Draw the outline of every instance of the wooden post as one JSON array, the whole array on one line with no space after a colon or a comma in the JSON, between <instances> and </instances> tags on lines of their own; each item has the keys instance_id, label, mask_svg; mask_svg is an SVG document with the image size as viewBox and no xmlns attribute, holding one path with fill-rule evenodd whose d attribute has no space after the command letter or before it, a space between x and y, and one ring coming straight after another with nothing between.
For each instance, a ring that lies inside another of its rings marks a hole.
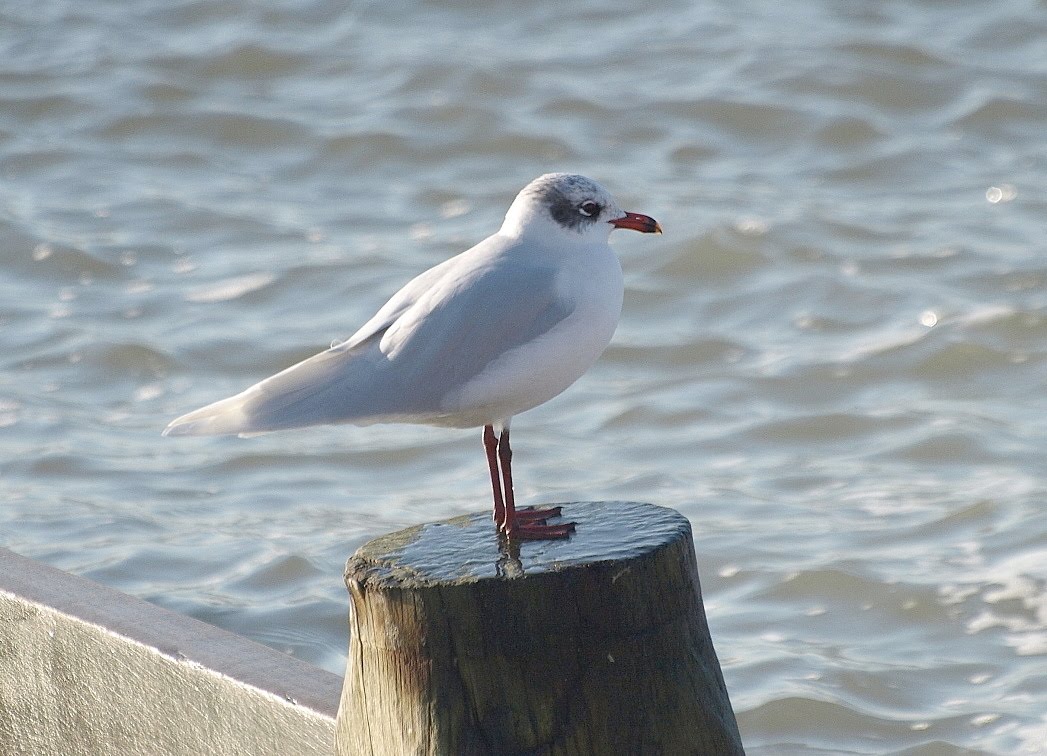
<instances>
[{"instance_id":1,"label":"wooden post","mask_svg":"<svg viewBox=\"0 0 1047 756\"><path fill-rule=\"evenodd\" d=\"M526 754L702 754L706 756L743 753L735 719L708 630L702 602L690 526L686 518L673 510L637 502L563 504L563 519L577 522L577 532L568 540L508 544L498 539L489 514L479 514L411 528L370 541L348 561L345 577L351 594L349 662L337 721L336 752L339 756Z\"/></svg>"}]
</instances>

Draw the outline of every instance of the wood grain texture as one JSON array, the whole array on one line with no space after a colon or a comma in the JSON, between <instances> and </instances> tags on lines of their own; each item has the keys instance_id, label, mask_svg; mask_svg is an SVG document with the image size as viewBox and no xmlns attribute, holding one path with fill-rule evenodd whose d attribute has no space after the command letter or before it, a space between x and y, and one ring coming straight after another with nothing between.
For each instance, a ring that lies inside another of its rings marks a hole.
<instances>
[{"instance_id":1,"label":"wood grain texture","mask_svg":"<svg viewBox=\"0 0 1047 756\"><path fill-rule=\"evenodd\" d=\"M351 595L350 659L337 722L337 754L370 754L742 754L740 738L706 623L689 522L671 509L626 502L564 504L564 518L578 522L578 532L568 541L527 543L514 547L498 540L488 514L420 526L371 541L347 562L346 579Z\"/></svg>"}]
</instances>

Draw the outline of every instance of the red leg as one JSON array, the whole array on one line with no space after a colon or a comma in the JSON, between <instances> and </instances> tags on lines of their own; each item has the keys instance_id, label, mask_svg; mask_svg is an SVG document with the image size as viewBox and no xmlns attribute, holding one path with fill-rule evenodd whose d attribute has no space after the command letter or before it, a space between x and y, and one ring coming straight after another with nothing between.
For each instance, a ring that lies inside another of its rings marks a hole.
<instances>
[{"instance_id":1,"label":"red leg","mask_svg":"<svg viewBox=\"0 0 1047 756\"><path fill-rule=\"evenodd\" d=\"M505 520L502 529L510 538L521 540L539 540L567 538L575 529L574 523L551 525L545 524L545 518L560 514L560 507L545 510L527 509L516 512L512 481L511 466L512 452L509 440L509 428L503 428L498 444L498 458L501 464L504 494Z\"/></svg>"},{"instance_id":2,"label":"red leg","mask_svg":"<svg viewBox=\"0 0 1047 756\"><path fill-rule=\"evenodd\" d=\"M497 448L501 469L503 483L502 487L504 492L505 515L503 531L510 534L516 527L515 501L512 480L511 466L512 452L509 441L509 428L502 428Z\"/></svg>"},{"instance_id":3,"label":"red leg","mask_svg":"<svg viewBox=\"0 0 1047 756\"><path fill-rule=\"evenodd\" d=\"M489 425L484 427L483 441L487 457L492 484L494 508L493 515L494 522L499 529L503 528L505 524L506 510L504 505L498 468L497 452L498 440L495 436L493 426Z\"/></svg>"}]
</instances>

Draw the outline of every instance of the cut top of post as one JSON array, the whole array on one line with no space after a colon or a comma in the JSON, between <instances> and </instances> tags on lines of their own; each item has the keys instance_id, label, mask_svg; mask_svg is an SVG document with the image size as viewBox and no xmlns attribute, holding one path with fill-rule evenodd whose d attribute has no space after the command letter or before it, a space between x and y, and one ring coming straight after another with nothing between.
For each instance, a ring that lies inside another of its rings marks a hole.
<instances>
[{"instance_id":1,"label":"cut top of post","mask_svg":"<svg viewBox=\"0 0 1047 756\"><path fill-rule=\"evenodd\" d=\"M499 536L488 513L467 515L435 523L421 525L380 537L365 544L350 561L361 567L366 563L367 579L372 585L393 584L403 587L474 582L487 579L512 578L562 570L582 565L625 560L652 552L690 533L690 524L686 518L674 510L645 503L629 502L582 502L558 505L563 508L563 519L577 523L577 530L569 539L512 543Z\"/></svg>"}]
</instances>

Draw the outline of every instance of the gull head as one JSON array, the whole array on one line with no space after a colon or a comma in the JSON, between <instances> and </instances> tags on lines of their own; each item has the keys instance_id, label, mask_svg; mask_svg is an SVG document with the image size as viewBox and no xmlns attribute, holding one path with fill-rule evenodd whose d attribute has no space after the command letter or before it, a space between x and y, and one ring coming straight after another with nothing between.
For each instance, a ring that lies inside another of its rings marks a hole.
<instances>
[{"instance_id":1,"label":"gull head","mask_svg":"<svg viewBox=\"0 0 1047 756\"><path fill-rule=\"evenodd\" d=\"M537 178L521 190L507 212L501 232L512 237L552 232L571 237L580 237L585 240L606 242L610 232L616 228L626 228L646 233L662 233L659 224L648 216L623 210L607 190L594 180L581 175L562 173L550 173Z\"/></svg>"}]
</instances>

